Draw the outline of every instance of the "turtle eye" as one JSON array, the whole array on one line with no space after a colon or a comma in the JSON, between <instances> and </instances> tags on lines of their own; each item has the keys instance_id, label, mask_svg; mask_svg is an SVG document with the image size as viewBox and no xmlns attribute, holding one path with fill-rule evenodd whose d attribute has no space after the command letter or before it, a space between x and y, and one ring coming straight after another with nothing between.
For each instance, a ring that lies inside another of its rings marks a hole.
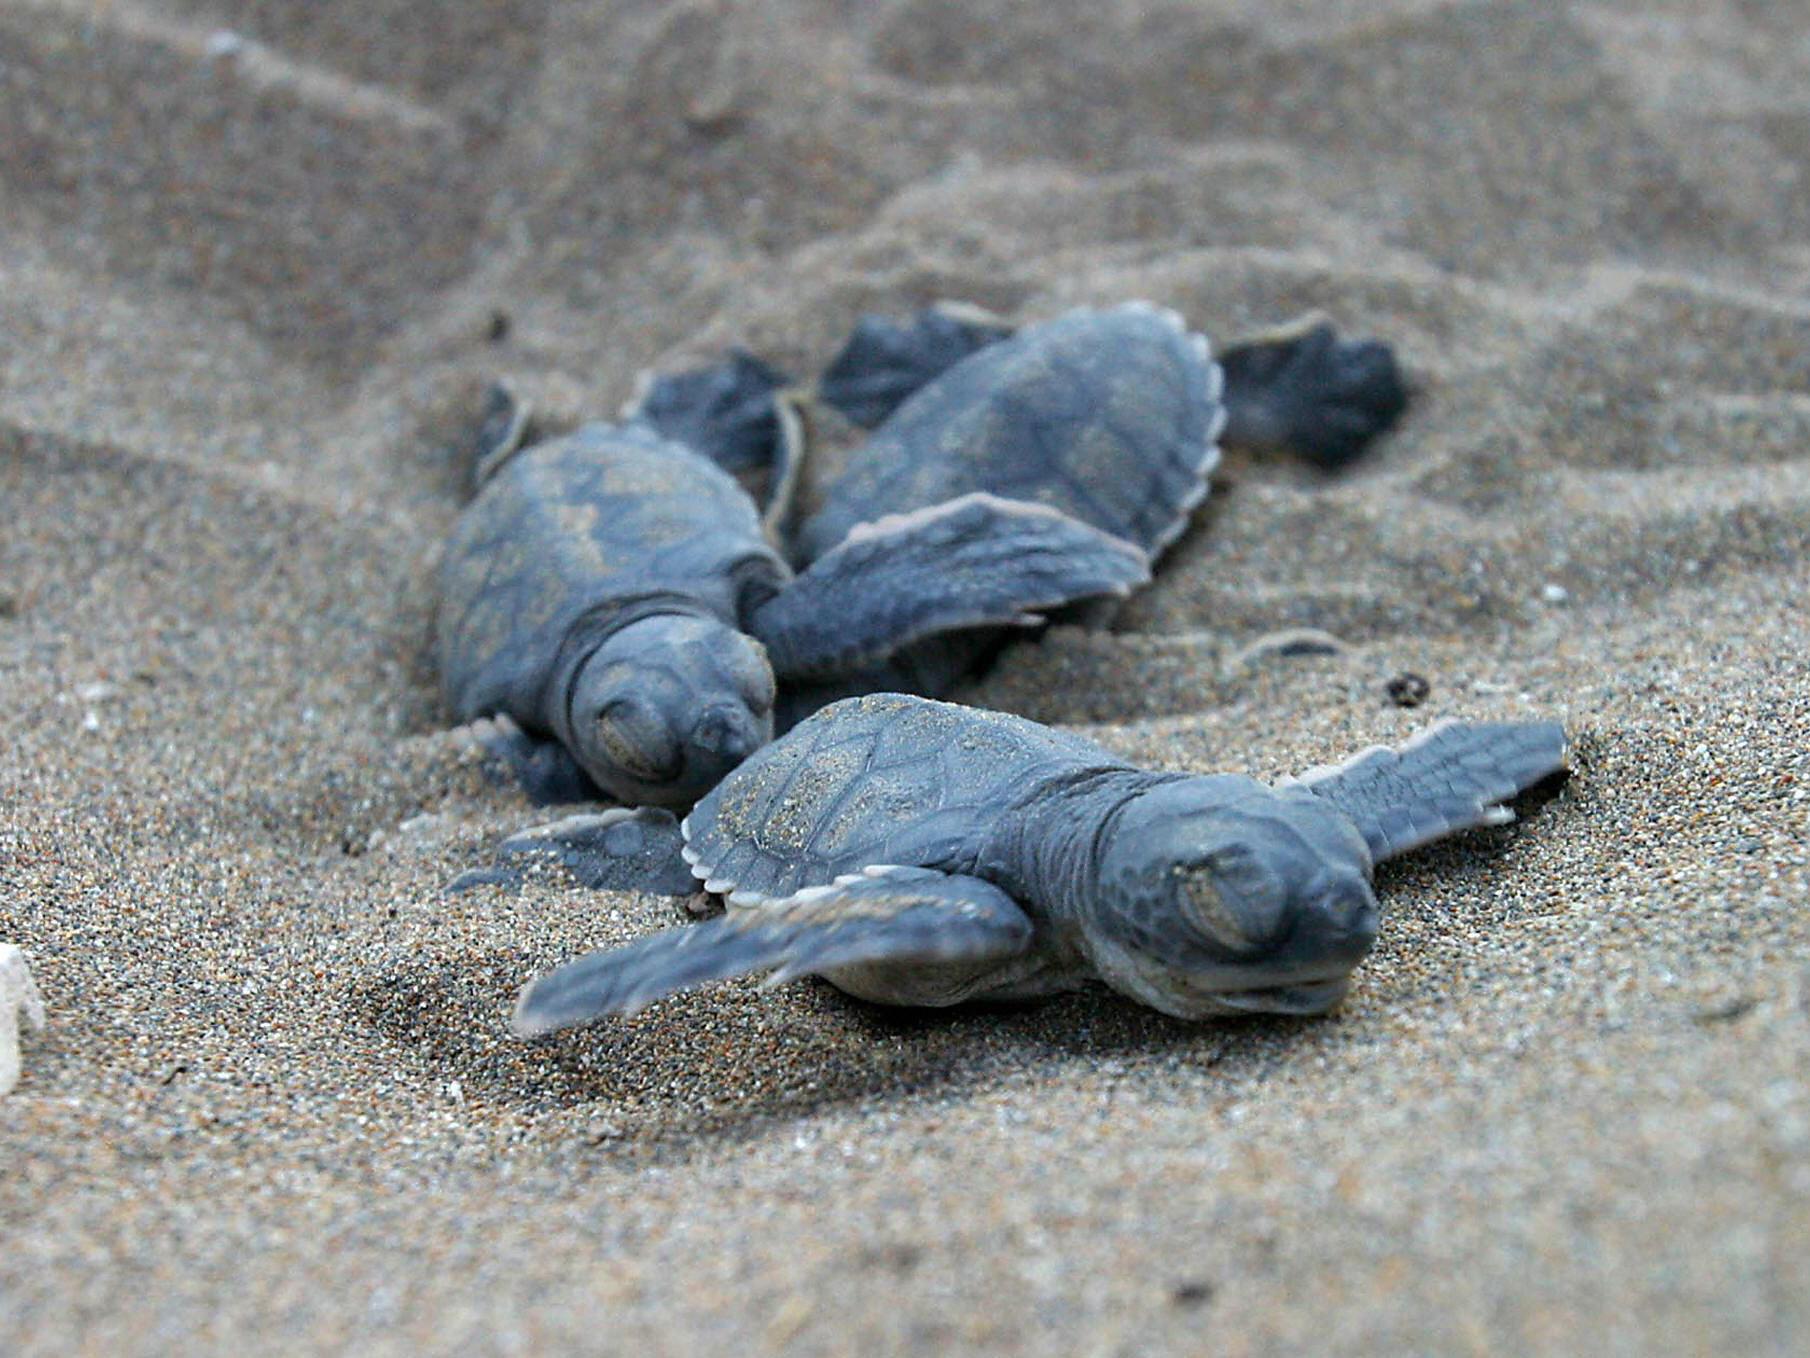
<instances>
[{"instance_id":1,"label":"turtle eye","mask_svg":"<svg viewBox=\"0 0 1810 1358\"><path fill-rule=\"evenodd\" d=\"M682 761L681 753L667 725L650 705L631 697L610 700L598 713L592 728L597 748L610 763L635 778L650 782L662 782L678 777Z\"/></svg>"},{"instance_id":2,"label":"turtle eye","mask_svg":"<svg viewBox=\"0 0 1810 1358\"><path fill-rule=\"evenodd\" d=\"M1210 862L1193 865L1178 865L1175 869L1179 902L1184 913L1210 941L1235 950L1246 948L1251 942L1238 915L1228 904L1221 890L1218 874Z\"/></svg>"},{"instance_id":3,"label":"turtle eye","mask_svg":"<svg viewBox=\"0 0 1810 1358\"><path fill-rule=\"evenodd\" d=\"M1285 886L1256 853L1243 846L1217 849L1197 864L1180 870L1180 888L1184 907L1210 937L1233 948L1248 949L1273 937L1288 906Z\"/></svg>"}]
</instances>

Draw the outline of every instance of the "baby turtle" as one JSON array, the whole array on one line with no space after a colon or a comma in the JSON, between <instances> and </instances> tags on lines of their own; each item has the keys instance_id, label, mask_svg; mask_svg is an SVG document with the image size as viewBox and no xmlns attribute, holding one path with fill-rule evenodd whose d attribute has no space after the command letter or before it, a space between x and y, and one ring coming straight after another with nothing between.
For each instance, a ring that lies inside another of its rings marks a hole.
<instances>
[{"instance_id":1,"label":"baby turtle","mask_svg":"<svg viewBox=\"0 0 1810 1358\"><path fill-rule=\"evenodd\" d=\"M1011 716L891 693L833 703L748 760L701 801L664 848L729 905L725 916L580 958L532 982L520 995L514 1029L525 1037L639 1008L662 995L703 981L772 969L775 981L819 973L850 994L883 1004L927 1006L1044 995L1094 980L1179 1019L1248 1012L1319 1014L1336 1004L1375 937L1379 914L1371 883L1375 863L1468 828L1512 820L1502 802L1564 768L1566 736L1556 723L1439 724L1395 750L1380 747L1271 787L1244 776L1142 771L1087 740Z\"/></svg>"},{"instance_id":2,"label":"baby turtle","mask_svg":"<svg viewBox=\"0 0 1810 1358\"><path fill-rule=\"evenodd\" d=\"M489 475L452 532L441 566L438 655L446 703L461 722L505 714L520 729L485 728L537 801L586 798L586 779L625 804L687 805L772 734L775 680L856 672L939 630L1026 623L1051 606L1127 589L1147 578L1147 559L1136 547L1044 506L977 493L954 497L926 512L862 522L795 576L769 542L752 499L715 461L642 420L593 424L518 452L526 414L504 391L494 404L480 465Z\"/></svg>"},{"instance_id":3,"label":"baby turtle","mask_svg":"<svg viewBox=\"0 0 1810 1358\"><path fill-rule=\"evenodd\" d=\"M1283 451L1330 470L1355 459L1402 414L1409 399L1390 346L1377 340L1343 340L1327 318L1313 312L1290 323L1235 341L1217 357L1225 376L1225 443L1244 448ZM967 304L944 302L922 311L904 325L878 313L864 316L810 393L862 429L881 425L913 393L970 355L1019 334L1000 318ZM738 356L735 372L750 374L746 355ZM752 422L743 425L742 448L754 434ZM766 378L780 377L773 369L764 368ZM653 379L655 387L673 379Z\"/></svg>"},{"instance_id":4,"label":"baby turtle","mask_svg":"<svg viewBox=\"0 0 1810 1358\"><path fill-rule=\"evenodd\" d=\"M905 326L866 316L810 394L859 424L878 426L828 488L823 505L789 536L793 559L810 561L875 514L921 511L966 493L984 492L1049 507L1134 545L1152 565L1185 528L1219 460L1219 444L1282 448L1323 466L1342 465L1393 423L1405 407L1407 395L1390 347L1374 340L1343 341L1330 323L1316 316L1234 345L1215 363L1205 336L1190 332L1179 314L1143 301L1100 310L1083 308L1015 333L973 308L931 308ZM942 697L999 643L1001 633L973 632L939 637L898 654L884 668L823 692L798 694L794 704L808 712L832 695L895 689Z\"/></svg>"}]
</instances>

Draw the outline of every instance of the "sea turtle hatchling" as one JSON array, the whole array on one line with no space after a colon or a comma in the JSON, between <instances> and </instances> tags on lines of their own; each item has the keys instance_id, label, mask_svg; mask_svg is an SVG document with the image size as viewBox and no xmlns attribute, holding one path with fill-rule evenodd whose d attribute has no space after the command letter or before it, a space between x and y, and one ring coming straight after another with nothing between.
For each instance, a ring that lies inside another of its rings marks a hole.
<instances>
[{"instance_id":1,"label":"sea turtle hatchling","mask_svg":"<svg viewBox=\"0 0 1810 1358\"><path fill-rule=\"evenodd\" d=\"M868 317L817 386L823 400L880 427L795 535L783 532L800 444L778 373L748 356L647 383L621 425L595 424L521 452L526 410L504 393L487 420L478 462L489 478L454 530L443 564L438 644L447 703L461 721L506 713L525 734L502 740L531 797L544 802L582 798L588 778L626 804L684 806L771 734L776 677L783 686L782 726L843 693L898 689L940 696L1010 627L1036 623L1053 608L1135 587L1205 493L1227 419L1251 441L1292 440L1310 453L1377 434L1406 400L1386 346L1342 341L1322 322L1233 347L1221 367L1175 313L1136 302L1103 310L1082 309L1015 333L973 314L931 309L906 327ZM764 517L726 474L771 461L774 485Z\"/></svg>"},{"instance_id":2,"label":"sea turtle hatchling","mask_svg":"<svg viewBox=\"0 0 1810 1358\"><path fill-rule=\"evenodd\" d=\"M1566 736L1556 723L1439 724L1395 750L1380 748L1271 786L1243 776L1142 771L1087 740L1007 715L890 693L835 702L745 762L697 805L663 850L728 904L724 916L576 959L527 985L515 1011L515 1030L525 1037L623 1012L697 982L771 969L777 981L814 972L861 999L894 1005L943 1006L973 999L1027 999L1095 981L1184 1020L1244 1012L1320 1014L1339 1001L1378 930L1373 865L1444 836L1513 818L1501 803L1565 767Z\"/></svg>"},{"instance_id":3,"label":"sea turtle hatchling","mask_svg":"<svg viewBox=\"0 0 1810 1358\"><path fill-rule=\"evenodd\" d=\"M1015 332L975 308L931 307L905 325L866 316L814 387L803 394L802 410L825 404L874 433L852 451L817 509L786 534L793 560L812 561L876 514L926 513L961 495L983 492L1055 510L1134 545L1152 565L1186 528L1220 460L1220 444L1282 449L1327 468L1345 465L1398 419L1408 400L1392 350L1377 340L1342 340L1331 323L1315 315L1233 344L1215 359L1205 335L1190 331L1179 313L1141 301L1103 309L1083 308ZM940 698L1000 644L998 629L943 634L900 651L873 672L789 695L799 716L837 695L895 689Z\"/></svg>"}]
</instances>

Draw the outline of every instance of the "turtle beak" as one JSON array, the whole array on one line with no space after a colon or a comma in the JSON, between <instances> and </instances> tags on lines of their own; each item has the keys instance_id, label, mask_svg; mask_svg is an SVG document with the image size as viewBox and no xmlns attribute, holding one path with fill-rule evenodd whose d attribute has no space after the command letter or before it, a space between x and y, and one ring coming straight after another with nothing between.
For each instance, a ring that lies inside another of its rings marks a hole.
<instances>
[{"instance_id":1,"label":"turtle beak","mask_svg":"<svg viewBox=\"0 0 1810 1358\"><path fill-rule=\"evenodd\" d=\"M728 706L718 706L707 710L694 726L691 738L692 745L727 766L738 764L766 741L765 737L747 712Z\"/></svg>"}]
</instances>

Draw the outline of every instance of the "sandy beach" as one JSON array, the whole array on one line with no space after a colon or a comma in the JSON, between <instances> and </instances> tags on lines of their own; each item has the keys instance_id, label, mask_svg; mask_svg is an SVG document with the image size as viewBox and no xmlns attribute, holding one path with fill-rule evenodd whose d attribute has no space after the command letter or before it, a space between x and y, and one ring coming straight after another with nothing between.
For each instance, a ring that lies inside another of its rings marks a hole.
<instances>
[{"instance_id":1,"label":"sandy beach","mask_svg":"<svg viewBox=\"0 0 1810 1358\"><path fill-rule=\"evenodd\" d=\"M31 962L50 1023L22 1036L22 1081L0 1104L0 1349L10 1354L292 1353L1799 1354L1810 1348L1810 44L1800 12L1754 0L976 3L221 0L16 0L0 10L0 928ZM1137 296L1175 307L1219 342L1315 310L1399 345L1416 397L1402 426L1347 475L1229 457L1194 525L1107 634L1060 628L1012 649L962 697L1072 727L1152 766L1280 777L1449 717L1562 719L1575 741L1572 781L1521 818L1385 867L1381 940L1333 1017L1182 1025L1100 991L1017 1009L916 1015L864 1007L821 983L716 985L531 1045L505 1028L515 987L560 960L679 921L671 899L539 885L443 894L506 833L544 819L447 735L428 653L435 557L463 498L462 432L498 374L553 411L611 414L643 370L743 344L799 374L825 363L857 317L958 297L1026 321ZM1341 654L1291 657L1252 643L1303 626L1340 637ZM1406 672L1431 690L1412 711L1386 692Z\"/></svg>"}]
</instances>

